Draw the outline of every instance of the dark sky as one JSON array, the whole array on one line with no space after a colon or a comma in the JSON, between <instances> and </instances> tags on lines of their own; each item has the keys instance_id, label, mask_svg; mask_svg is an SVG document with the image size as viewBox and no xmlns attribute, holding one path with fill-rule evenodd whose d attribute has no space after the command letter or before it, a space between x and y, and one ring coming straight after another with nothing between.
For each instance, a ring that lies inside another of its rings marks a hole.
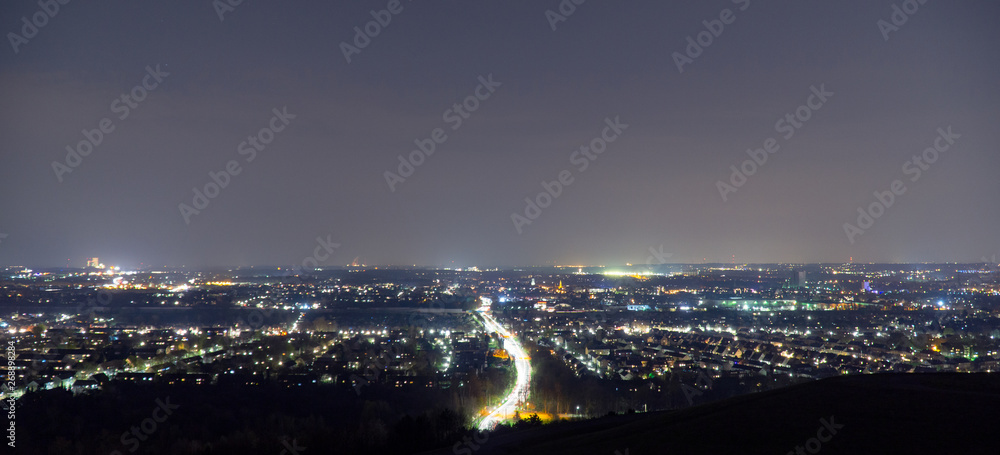
<instances>
[{"instance_id":1,"label":"dark sky","mask_svg":"<svg viewBox=\"0 0 1000 455\"><path fill-rule=\"evenodd\" d=\"M652 247L670 254L668 262L752 262L975 261L1000 253L1000 152L1000 27L1000 4L982 1L928 1L885 39L879 25L904 1L586 1L552 29L545 10L558 11L559 1L404 1L386 26L348 62L340 48L389 1L245 1L220 19L211 1L69 1L15 51L10 40L40 8L36 1L10 0L0 5L0 31L7 33L0 63L0 265L82 265L89 255L121 266L298 264L313 254L321 266L348 263L446 265L612 264L646 262ZM392 192L384 176L438 127L448 137ZM779 149L724 201L717 186L749 157L745 150L759 148L771 137ZM519 234L511 217L564 171L574 180ZM233 159L241 171L187 224L178 204L193 205L194 187L202 188ZM736 17L680 73L673 57L726 8ZM52 167L106 117L114 129L60 181ZM858 224L858 207L868 207L898 179L906 189L851 243L843 223ZM498 83L458 127L445 117L489 76ZM582 170L580 149L605 133L606 118L629 126ZM251 161L237 150L241 143L270 124L283 128ZM166 76L126 113L120 100L158 66ZM953 141L916 175L914 162L950 125ZM788 139L777 122L796 110L809 117ZM833 93L817 109L812 87ZM272 124L273 109L285 110L295 118ZM328 258L316 237L340 244Z\"/></svg>"}]
</instances>

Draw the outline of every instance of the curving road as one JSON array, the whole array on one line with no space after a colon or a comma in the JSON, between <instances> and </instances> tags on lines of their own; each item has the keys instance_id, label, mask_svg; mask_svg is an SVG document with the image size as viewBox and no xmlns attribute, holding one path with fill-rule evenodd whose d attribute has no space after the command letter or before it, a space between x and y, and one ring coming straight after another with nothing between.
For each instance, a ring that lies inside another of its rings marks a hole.
<instances>
[{"instance_id":1,"label":"curving road","mask_svg":"<svg viewBox=\"0 0 1000 455\"><path fill-rule=\"evenodd\" d=\"M509 395L503 400L502 404L487 415L479 424L479 431L491 430L501 421L513 415L519 405L527 400L531 375L531 368L528 356L523 349L517 338L505 329L494 319L490 313L484 311L480 313L483 318L486 329L502 336L504 340L504 347L513 361L516 369L516 381Z\"/></svg>"}]
</instances>

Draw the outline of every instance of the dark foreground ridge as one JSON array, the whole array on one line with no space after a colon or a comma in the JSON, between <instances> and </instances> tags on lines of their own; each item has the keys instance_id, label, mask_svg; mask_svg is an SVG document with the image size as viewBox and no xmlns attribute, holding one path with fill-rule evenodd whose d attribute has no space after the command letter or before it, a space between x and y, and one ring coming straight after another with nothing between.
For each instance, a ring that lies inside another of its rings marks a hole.
<instances>
[{"instance_id":1,"label":"dark foreground ridge","mask_svg":"<svg viewBox=\"0 0 1000 455\"><path fill-rule=\"evenodd\" d=\"M512 454L629 454L811 454L995 454L1000 453L1000 442L994 437L1000 423L1000 374L885 374L836 377L762 393L737 397L683 410L612 416L587 421L559 423L511 433L492 434L474 450L468 443L434 453L473 453L477 455Z\"/></svg>"}]
</instances>

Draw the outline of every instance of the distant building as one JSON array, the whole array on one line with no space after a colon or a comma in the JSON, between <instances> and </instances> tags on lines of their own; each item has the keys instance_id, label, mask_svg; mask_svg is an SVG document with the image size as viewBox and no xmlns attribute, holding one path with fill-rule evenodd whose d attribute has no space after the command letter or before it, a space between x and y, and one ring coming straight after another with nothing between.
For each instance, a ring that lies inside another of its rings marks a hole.
<instances>
[{"instance_id":1,"label":"distant building","mask_svg":"<svg viewBox=\"0 0 1000 455\"><path fill-rule=\"evenodd\" d=\"M100 263L98 258L94 257L87 260L87 267L90 268L99 268Z\"/></svg>"},{"instance_id":2,"label":"distant building","mask_svg":"<svg viewBox=\"0 0 1000 455\"><path fill-rule=\"evenodd\" d=\"M804 287L807 282L806 275L807 277L806 271L796 271L794 279L794 287Z\"/></svg>"}]
</instances>

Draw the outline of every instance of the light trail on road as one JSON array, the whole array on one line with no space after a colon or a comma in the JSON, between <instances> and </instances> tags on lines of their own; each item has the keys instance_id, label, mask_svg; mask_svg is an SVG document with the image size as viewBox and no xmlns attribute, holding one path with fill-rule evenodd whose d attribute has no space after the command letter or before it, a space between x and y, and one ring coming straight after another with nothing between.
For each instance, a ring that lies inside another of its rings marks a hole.
<instances>
[{"instance_id":1,"label":"light trail on road","mask_svg":"<svg viewBox=\"0 0 1000 455\"><path fill-rule=\"evenodd\" d=\"M527 400L530 385L531 373L531 368L528 356L516 337L505 329L486 311L480 312L487 330L498 333L503 339L504 348L514 363L516 370L516 381L510 393L503 401L501 405L488 414L479 424L479 431L491 430L502 420L506 419L508 415L513 415L519 405Z\"/></svg>"}]
</instances>

